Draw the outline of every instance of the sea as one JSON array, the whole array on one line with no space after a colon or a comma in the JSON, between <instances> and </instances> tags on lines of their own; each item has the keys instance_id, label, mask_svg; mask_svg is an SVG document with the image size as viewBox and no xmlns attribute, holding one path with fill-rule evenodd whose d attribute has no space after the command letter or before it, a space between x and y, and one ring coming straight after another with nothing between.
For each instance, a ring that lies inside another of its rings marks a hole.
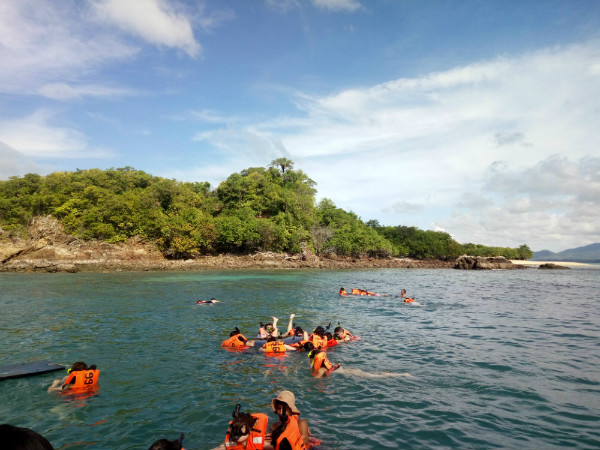
<instances>
[{"instance_id":1,"label":"sea","mask_svg":"<svg viewBox=\"0 0 600 450\"><path fill-rule=\"evenodd\" d=\"M294 392L297 406L323 450L442 449L599 449L600 443L600 265L561 270L519 270L465 271L449 269L295 270L47 274L0 273L0 366L44 359L69 367L75 360L97 365L100 373L98 390L78 395L46 392L54 380L66 376L66 371L0 381L0 422L33 429L48 439L56 449L146 449L159 438L175 439L185 432L184 447L188 450L212 449L222 443L235 406L239 403L242 411L266 413L275 420L269 404L281 389ZM259 325L278 318L278 329L285 332L291 313L295 324L311 332L317 325L333 327L340 325L361 338L327 350L329 359L342 367L325 378L314 378L305 352L290 352L274 358L256 350L230 351L219 346L237 326L247 338L255 338ZM372 297L338 296L340 287L365 289L388 296ZM417 302L406 304L398 296L403 287ZM220 299L216 304L196 304L197 299Z\"/></svg>"}]
</instances>

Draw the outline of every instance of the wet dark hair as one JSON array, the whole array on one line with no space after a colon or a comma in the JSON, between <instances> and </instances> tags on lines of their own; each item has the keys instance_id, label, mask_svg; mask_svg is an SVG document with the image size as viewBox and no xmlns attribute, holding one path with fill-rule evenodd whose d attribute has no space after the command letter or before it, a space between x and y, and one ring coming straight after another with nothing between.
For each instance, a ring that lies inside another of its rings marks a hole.
<instances>
[{"instance_id":1,"label":"wet dark hair","mask_svg":"<svg viewBox=\"0 0 600 450\"><path fill-rule=\"evenodd\" d=\"M314 331L314 334L316 334L322 337L323 337L325 331L323 327L321 326L317 326Z\"/></svg>"},{"instance_id":2,"label":"wet dark hair","mask_svg":"<svg viewBox=\"0 0 600 450\"><path fill-rule=\"evenodd\" d=\"M238 327L234 327L236 328L230 333L230 337L232 337L238 334L240 334L240 329Z\"/></svg>"},{"instance_id":3,"label":"wet dark hair","mask_svg":"<svg viewBox=\"0 0 600 450\"><path fill-rule=\"evenodd\" d=\"M13 450L54 450L49 441L38 433L32 430L7 424L2 424L0 427L0 441L2 444L2 448Z\"/></svg>"},{"instance_id":4,"label":"wet dark hair","mask_svg":"<svg viewBox=\"0 0 600 450\"><path fill-rule=\"evenodd\" d=\"M273 336L269 336L266 341L267 342L272 342L278 340Z\"/></svg>"},{"instance_id":5,"label":"wet dark hair","mask_svg":"<svg viewBox=\"0 0 600 450\"><path fill-rule=\"evenodd\" d=\"M96 370L96 365L92 365L88 367L86 363L81 361L80 361L73 363L72 368L71 366L70 372L79 371L92 370Z\"/></svg>"},{"instance_id":6,"label":"wet dark hair","mask_svg":"<svg viewBox=\"0 0 600 450\"><path fill-rule=\"evenodd\" d=\"M183 448L182 443L184 437L184 433L181 433L180 438L172 441L165 439L161 439L156 441L150 446L148 450L180 450Z\"/></svg>"},{"instance_id":7,"label":"wet dark hair","mask_svg":"<svg viewBox=\"0 0 600 450\"><path fill-rule=\"evenodd\" d=\"M332 333L328 332L327 332L323 335L326 337L328 341L332 339L333 339L333 337Z\"/></svg>"},{"instance_id":8,"label":"wet dark hair","mask_svg":"<svg viewBox=\"0 0 600 450\"><path fill-rule=\"evenodd\" d=\"M244 412L240 412L231 422L229 429L230 436L232 441L237 441L241 437L251 432L255 423L258 420L249 414ZM244 425L246 427L246 431L244 433L243 429Z\"/></svg>"},{"instance_id":9,"label":"wet dark hair","mask_svg":"<svg viewBox=\"0 0 600 450\"><path fill-rule=\"evenodd\" d=\"M303 349L310 352L311 351L315 349L314 344L311 342L307 342L303 344Z\"/></svg>"},{"instance_id":10,"label":"wet dark hair","mask_svg":"<svg viewBox=\"0 0 600 450\"><path fill-rule=\"evenodd\" d=\"M304 332L302 328L300 327L295 327L294 331L294 335L297 336L303 336Z\"/></svg>"},{"instance_id":11,"label":"wet dark hair","mask_svg":"<svg viewBox=\"0 0 600 450\"><path fill-rule=\"evenodd\" d=\"M343 331L341 330L343 330L341 326L337 326L334 330L334 333L339 333Z\"/></svg>"}]
</instances>

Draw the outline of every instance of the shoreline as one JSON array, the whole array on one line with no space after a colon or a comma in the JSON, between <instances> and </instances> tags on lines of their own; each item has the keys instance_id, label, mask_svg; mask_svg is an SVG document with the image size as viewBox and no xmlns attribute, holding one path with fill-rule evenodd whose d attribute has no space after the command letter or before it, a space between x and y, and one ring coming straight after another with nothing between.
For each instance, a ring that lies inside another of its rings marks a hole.
<instances>
[{"instance_id":1,"label":"shoreline","mask_svg":"<svg viewBox=\"0 0 600 450\"><path fill-rule=\"evenodd\" d=\"M510 260L513 264L517 265L521 265L530 267L539 266L545 264L554 264L559 266L574 267L594 267L596 264L576 262L560 261L542 261L520 260Z\"/></svg>"}]
</instances>

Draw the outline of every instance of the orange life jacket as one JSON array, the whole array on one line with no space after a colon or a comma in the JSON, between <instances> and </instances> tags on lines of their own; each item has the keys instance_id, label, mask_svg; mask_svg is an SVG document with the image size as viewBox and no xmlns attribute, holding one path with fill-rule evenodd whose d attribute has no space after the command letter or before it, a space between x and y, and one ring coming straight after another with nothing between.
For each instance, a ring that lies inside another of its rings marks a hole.
<instances>
[{"instance_id":1,"label":"orange life jacket","mask_svg":"<svg viewBox=\"0 0 600 450\"><path fill-rule=\"evenodd\" d=\"M312 342L309 340L302 340L300 341L295 343L289 344L293 347L299 348L303 348L304 344L308 342Z\"/></svg>"},{"instance_id":2,"label":"orange life jacket","mask_svg":"<svg viewBox=\"0 0 600 450\"><path fill-rule=\"evenodd\" d=\"M263 345L263 349L264 347L266 353L285 353L286 351L285 347L283 342L279 341L269 341L271 342L267 342Z\"/></svg>"},{"instance_id":3,"label":"orange life jacket","mask_svg":"<svg viewBox=\"0 0 600 450\"><path fill-rule=\"evenodd\" d=\"M286 438L290 444L292 450L306 450L303 437L299 429L298 422L298 418L296 415L288 416L288 420L286 423L286 427L284 431L278 438L275 445L275 450L279 450L281 443Z\"/></svg>"},{"instance_id":4,"label":"orange life jacket","mask_svg":"<svg viewBox=\"0 0 600 450\"><path fill-rule=\"evenodd\" d=\"M325 352L319 352L314 358L312 364L314 370L317 371L323 366L328 370L332 368L333 366L326 356Z\"/></svg>"},{"instance_id":5,"label":"orange life jacket","mask_svg":"<svg viewBox=\"0 0 600 450\"><path fill-rule=\"evenodd\" d=\"M351 290L351 294L356 295L361 295L361 290L360 290L356 288L352 288Z\"/></svg>"},{"instance_id":6,"label":"orange life jacket","mask_svg":"<svg viewBox=\"0 0 600 450\"><path fill-rule=\"evenodd\" d=\"M94 387L97 383L99 375L99 370L83 370L81 371L74 371L70 373L62 387L63 390L67 389L71 390L84 389L88 389ZM75 382L71 384L72 379L75 378Z\"/></svg>"},{"instance_id":7,"label":"orange life jacket","mask_svg":"<svg viewBox=\"0 0 600 450\"><path fill-rule=\"evenodd\" d=\"M338 342L334 339L336 338L332 338L332 339L327 341L327 347L331 347L339 345L338 344Z\"/></svg>"},{"instance_id":8,"label":"orange life jacket","mask_svg":"<svg viewBox=\"0 0 600 450\"><path fill-rule=\"evenodd\" d=\"M327 338L325 337L321 337L317 334L313 334L310 340L313 344L315 348L316 349L323 348L327 347Z\"/></svg>"},{"instance_id":9,"label":"orange life jacket","mask_svg":"<svg viewBox=\"0 0 600 450\"><path fill-rule=\"evenodd\" d=\"M246 340L246 339L243 335L239 334L238 334L228 338L228 339L222 342L221 346L228 347L233 347L237 348L242 347L246 347L246 346L245 342L240 339L242 339Z\"/></svg>"},{"instance_id":10,"label":"orange life jacket","mask_svg":"<svg viewBox=\"0 0 600 450\"><path fill-rule=\"evenodd\" d=\"M343 296L347 296L348 295L346 291L344 290L340 290L339 293L339 295Z\"/></svg>"},{"instance_id":11,"label":"orange life jacket","mask_svg":"<svg viewBox=\"0 0 600 450\"><path fill-rule=\"evenodd\" d=\"M228 450L262 450L264 447L266 433L267 429L268 419L267 415L260 413L251 414L252 417L257 419L245 442L246 443L239 444L235 441L231 441L229 430L227 433L225 439L225 448ZM229 422L230 426L231 422Z\"/></svg>"},{"instance_id":12,"label":"orange life jacket","mask_svg":"<svg viewBox=\"0 0 600 450\"><path fill-rule=\"evenodd\" d=\"M413 298L404 298L404 302L406 303L410 303L415 302L415 299Z\"/></svg>"}]
</instances>

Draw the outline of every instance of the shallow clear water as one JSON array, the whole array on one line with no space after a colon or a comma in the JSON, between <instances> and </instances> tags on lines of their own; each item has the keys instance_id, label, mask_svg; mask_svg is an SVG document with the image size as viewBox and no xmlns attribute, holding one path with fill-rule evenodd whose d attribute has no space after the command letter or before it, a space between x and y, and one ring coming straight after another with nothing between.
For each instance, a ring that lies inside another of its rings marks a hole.
<instances>
[{"instance_id":1,"label":"shallow clear water","mask_svg":"<svg viewBox=\"0 0 600 450\"><path fill-rule=\"evenodd\" d=\"M68 366L80 359L101 369L99 393L87 399L69 398L45 392L52 380L65 374L61 372L0 382L0 421L34 429L44 435L58 449L146 449L157 438L176 438L183 430L187 450L211 449L222 442L232 410L238 401L247 412L268 412L270 401L281 388L291 390L314 435L323 440L321 449L460 449L499 448L519 449L600 448L600 317L598 295L600 273L599 269L492 271L388 269L352 271L237 271L182 273L48 274L0 274L0 366L44 358ZM342 368L325 379L312 378L306 353L288 354L283 358L270 358L256 351L229 352L219 345L237 325L248 338L255 335L258 323L274 315L280 318L279 328L284 330L291 312L298 314L294 322L306 329L339 321L362 340L337 346L328 353L333 362L342 362ZM402 287L421 304L407 306L395 297L338 297L340 286L366 288L375 292L398 294ZM215 305L195 305L195 300L215 297L223 301Z\"/></svg>"}]
</instances>

